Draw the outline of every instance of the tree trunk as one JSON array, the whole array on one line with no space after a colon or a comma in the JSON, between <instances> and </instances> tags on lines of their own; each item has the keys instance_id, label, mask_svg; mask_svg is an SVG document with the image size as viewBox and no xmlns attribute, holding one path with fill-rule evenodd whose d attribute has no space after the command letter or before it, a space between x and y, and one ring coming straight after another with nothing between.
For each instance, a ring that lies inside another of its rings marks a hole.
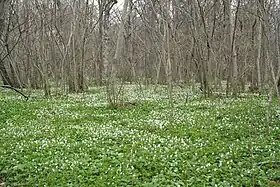
<instances>
[{"instance_id":1,"label":"tree trunk","mask_svg":"<svg viewBox=\"0 0 280 187\"><path fill-rule=\"evenodd\" d=\"M172 89L172 69L171 58L170 41L171 37L170 36L170 17L169 13L170 9L170 0L167 0L166 5L166 20L164 20L164 28L165 32L164 39L165 45L167 49L166 52L166 71L167 81L168 93L170 106L173 106Z\"/></svg>"},{"instance_id":2,"label":"tree trunk","mask_svg":"<svg viewBox=\"0 0 280 187\"><path fill-rule=\"evenodd\" d=\"M0 57L0 72L2 80L4 85L9 85L14 86L13 83L10 78L6 68L5 66L4 59L3 60L1 56ZM3 34L5 26L5 9L6 3L9 1L5 0L1 0L0 3L0 39L2 39Z\"/></svg>"},{"instance_id":3,"label":"tree trunk","mask_svg":"<svg viewBox=\"0 0 280 187\"><path fill-rule=\"evenodd\" d=\"M120 103L118 102L123 100L118 97L122 96L117 94L120 93L121 93L121 90L118 90L118 93L117 93L116 86L117 65L119 64L121 57L121 49L123 48L124 32L124 25L127 19L127 12L128 4L129 0L125 0L124 2L122 15L122 19L121 21L117 39L116 48L115 52L114 57L111 64L110 65L110 69L111 69L109 77L107 84L107 94L109 103L115 106ZM121 89L122 87L118 88Z\"/></svg>"},{"instance_id":4,"label":"tree trunk","mask_svg":"<svg viewBox=\"0 0 280 187\"><path fill-rule=\"evenodd\" d=\"M238 0L238 1L235 13L235 18L233 23L231 20L231 7L229 12L230 16L228 17L230 17L229 22L230 20L230 27L231 47L231 53L232 71L232 83L233 95L236 96L238 91L237 85L238 81L237 79L238 73L237 61L236 44L236 33L237 23L239 8L240 4L240 0Z\"/></svg>"},{"instance_id":5,"label":"tree trunk","mask_svg":"<svg viewBox=\"0 0 280 187\"><path fill-rule=\"evenodd\" d=\"M257 77L257 84L259 93L261 93L262 89L261 74L261 64L260 66L261 61L261 57L262 43L262 17L261 2L259 2L258 7L258 11L259 15L257 33L257 54L256 61Z\"/></svg>"}]
</instances>

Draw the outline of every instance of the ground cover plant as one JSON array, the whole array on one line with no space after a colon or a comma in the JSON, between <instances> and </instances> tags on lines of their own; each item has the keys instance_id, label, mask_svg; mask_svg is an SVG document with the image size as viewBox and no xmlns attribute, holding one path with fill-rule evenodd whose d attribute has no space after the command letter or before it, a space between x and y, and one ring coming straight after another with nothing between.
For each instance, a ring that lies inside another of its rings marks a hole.
<instances>
[{"instance_id":1,"label":"ground cover plant","mask_svg":"<svg viewBox=\"0 0 280 187\"><path fill-rule=\"evenodd\" d=\"M280 168L280 103L275 99L269 104L266 97L247 95L236 98L229 98L222 96L205 99L199 94L183 89L174 90L174 104L172 109L169 105L165 89L160 87L157 93L151 88L140 90L133 85L125 89L125 99L132 103L118 108L109 107L106 102L105 89L94 88L88 93L60 97L44 98L37 93L32 93L28 102L9 91L1 91L0 96L0 176L6 186L156 186L279 186Z\"/></svg>"}]
</instances>

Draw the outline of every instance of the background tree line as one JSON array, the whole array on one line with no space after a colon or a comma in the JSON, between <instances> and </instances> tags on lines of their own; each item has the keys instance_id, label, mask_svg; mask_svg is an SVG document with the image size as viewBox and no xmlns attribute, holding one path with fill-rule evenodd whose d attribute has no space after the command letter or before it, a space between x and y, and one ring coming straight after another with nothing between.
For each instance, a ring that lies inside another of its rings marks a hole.
<instances>
[{"instance_id":1,"label":"background tree line","mask_svg":"<svg viewBox=\"0 0 280 187\"><path fill-rule=\"evenodd\" d=\"M56 93L83 92L92 84L101 85L109 85L108 90L114 95L115 90L114 85L123 82L156 84L166 84L171 95L173 85L188 85L199 83L204 94L209 95L214 92L221 91L235 95L245 90L249 84L250 90L260 92L271 89L279 96L280 82L280 2L276 0L124 0L123 7L117 8L117 0L0 0L0 73L3 84L19 88L44 89L45 95L50 95L52 91Z\"/></svg>"}]
</instances>

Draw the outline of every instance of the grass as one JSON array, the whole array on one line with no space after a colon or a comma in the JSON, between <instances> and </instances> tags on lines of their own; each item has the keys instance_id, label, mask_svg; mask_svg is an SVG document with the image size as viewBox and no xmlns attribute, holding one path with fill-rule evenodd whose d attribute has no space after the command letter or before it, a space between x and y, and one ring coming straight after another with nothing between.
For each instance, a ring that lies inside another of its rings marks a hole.
<instances>
[{"instance_id":1,"label":"grass","mask_svg":"<svg viewBox=\"0 0 280 187\"><path fill-rule=\"evenodd\" d=\"M269 106L265 97L247 96L240 98L230 98L222 97L203 99L198 95L182 89L174 91L175 107L170 109L165 90L160 90L156 93L150 89L140 90L136 87L128 87L125 93L126 100L137 102L136 106L125 107L116 109L108 107L104 90L96 88L92 93L72 95L47 99L42 98L34 93L29 101L25 101L9 91L1 91L0 98L0 175L7 186L147 186L276 186L280 184L280 103L276 100Z\"/></svg>"}]
</instances>

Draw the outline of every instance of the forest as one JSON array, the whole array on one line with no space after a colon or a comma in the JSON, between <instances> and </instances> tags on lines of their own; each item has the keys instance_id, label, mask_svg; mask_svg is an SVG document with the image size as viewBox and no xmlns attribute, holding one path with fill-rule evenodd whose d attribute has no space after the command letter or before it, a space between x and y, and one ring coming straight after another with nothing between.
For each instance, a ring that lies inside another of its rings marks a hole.
<instances>
[{"instance_id":1,"label":"forest","mask_svg":"<svg viewBox=\"0 0 280 187\"><path fill-rule=\"evenodd\" d=\"M0 187L27 186L179 186L280 186L280 0L0 0Z\"/></svg>"}]
</instances>

